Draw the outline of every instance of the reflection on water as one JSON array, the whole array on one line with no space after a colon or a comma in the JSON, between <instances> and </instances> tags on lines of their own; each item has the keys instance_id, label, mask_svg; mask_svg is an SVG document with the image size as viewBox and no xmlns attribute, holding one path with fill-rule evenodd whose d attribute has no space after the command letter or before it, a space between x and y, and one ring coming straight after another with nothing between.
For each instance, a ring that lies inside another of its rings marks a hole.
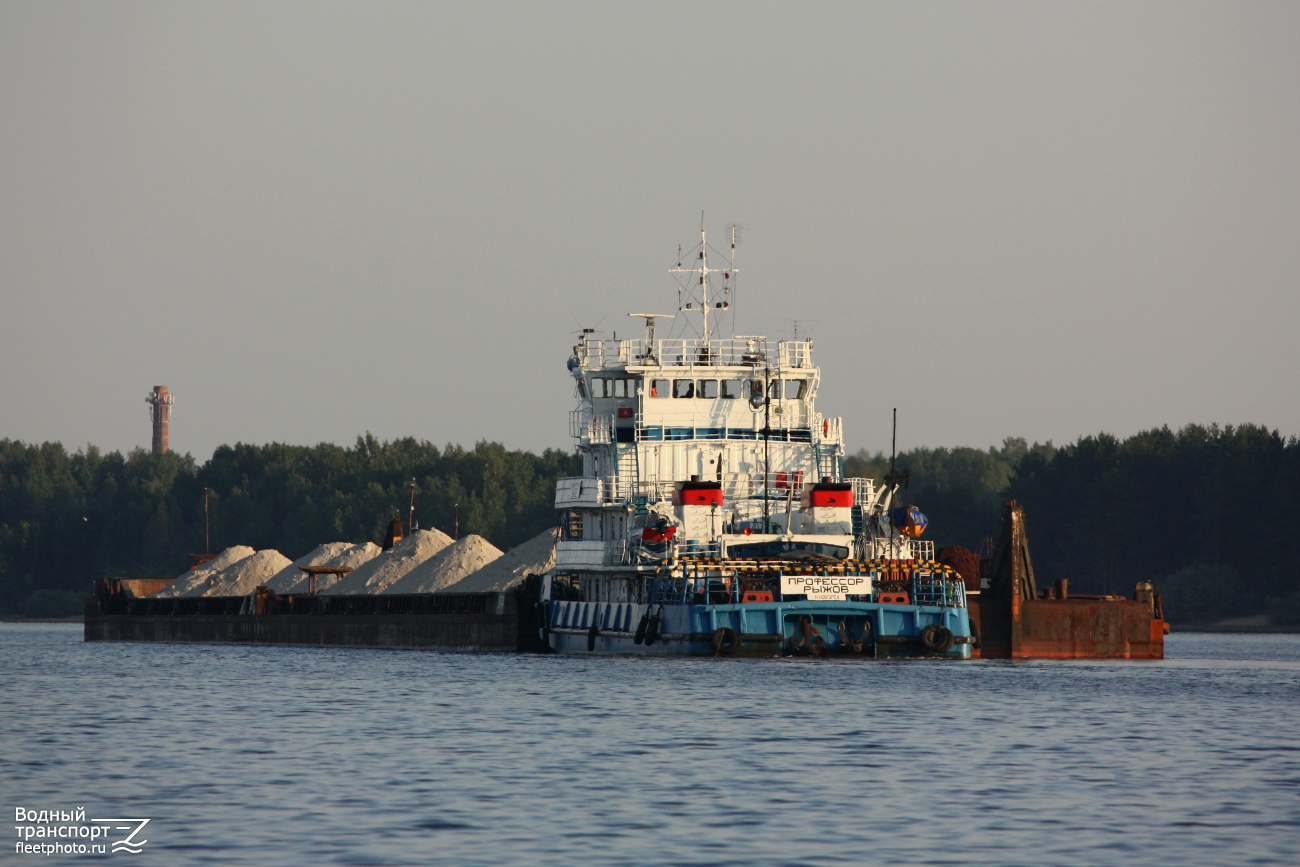
<instances>
[{"instance_id":1,"label":"reflection on water","mask_svg":"<svg viewBox=\"0 0 1300 867\"><path fill-rule=\"evenodd\" d=\"M1300 636L1170 635L1166 662L981 662L582 658L317 648L81 643L80 626L0 624L0 772L7 808L64 808L154 818L140 864L1026 864L1300 864L1300 753Z\"/></svg>"}]
</instances>

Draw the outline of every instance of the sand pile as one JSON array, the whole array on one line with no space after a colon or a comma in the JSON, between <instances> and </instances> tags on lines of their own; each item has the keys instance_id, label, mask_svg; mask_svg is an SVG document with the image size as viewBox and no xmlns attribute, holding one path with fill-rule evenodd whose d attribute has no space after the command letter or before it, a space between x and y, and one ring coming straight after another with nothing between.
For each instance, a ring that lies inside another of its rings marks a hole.
<instances>
[{"instance_id":1,"label":"sand pile","mask_svg":"<svg viewBox=\"0 0 1300 867\"><path fill-rule=\"evenodd\" d=\"M417 566L434 556L452 543L451 537L437 530L417 530L414 534L402 540L391 549L364 563L337 583L323 591L323 595L378 594Z\"/></svg>"},{"instance_id":2,"label":"sand pile","mask_svg":"<svg viewBox=\"0 0 1300 867\"><path fill-rule=\"evenodd\" d=\"M292 562L278 551L273 549L264 549L227 567L214 575L210 585L201 592L187 595L198 595L210 597L244 596L253 592L256 587L264 584L274 576L287 567L292 566Z\"/></svg>"},{"instance_id":3,"label":"sand pile","mask_svg":"<svg viewBox=\"0 0 1300 867\"><path fill-rule=\"evenodd\" d=\"M414 568L384 590L385 594L422 593L432 593L459 581L502 556L502 552L481 536L471 534L455 542L428 560Z\"/></svg>"},{"instance_id":4,"label":"sand pile","mask_svg":"<svg viewBox=\"0 0 1300 867\"><path fill-rule=\"evenodd\" d=\"M372 542L365 542L351 547L323 565L333 568L349 568L354 570L377 557L383 552L380 546ZM317 587L318 592L337 583L341 579L334 575L319 575ZM304 583L298 592L305 592L306 584Z\"/></svg>"},{"instance_id":5,"label":"sand pile","mask_svg":"<svg viewBox=\"0 0 1300 867\"><path fill-rule=\"evenodd\" d=\"M303 557L303 565L311 565L333 569L356 569L360 564L368 563L382 553L383 549L374 542L362 542L358 545L350 545L346 542L330 542L329 545L345 545L344 549L328 559L307 560ZM276 590L276 593L287 595L294 593L308 593L308 575L295 565L294 570L298 575L293 584L287 585L286 590ZM316 593L339 583L339 575L316 575Z\"/></svg>"},{"instance_id":6,"label":"sand pile","mask_svg":"<svg viewBox=\"0 0 1300 867\"><path fill-rule=\"evenodd\" d=\"M508 551L500 557L460 581L442 588L441 592L481 592L506 590L518 584L529 574L541 574L554 567L557 530L551 529Z\"/></svg>"},{"instance_id":7,"label":"sand pile","mask_svg":"<svg viewBox=\"0 0 1300 867\"><path fill-rule=\"evenodd\" d=\"M199 596L211 583L213 577L222 570L254 554L254 549L247 546L234 546L224 550L215 558L196 568L183 573L170 585L153 596L160 598L184 596Z\"/></svg>"},{"instance_id":8,"label":"sand pile","mask_svg":"<svg viewBox=\"0 0 1300 867\"><path fill-rule=\"evenodd\" d=\"M343 542L332 542L319 545L309 553L298 558L267 581L265 585L276 593L284 595L292 592L305 592L307 575L297 567L300 566L324 565L327 561L351 547L351 543ZM290 589L301 583L304 591L294 591Z\"/></svg>"}]
</instances>

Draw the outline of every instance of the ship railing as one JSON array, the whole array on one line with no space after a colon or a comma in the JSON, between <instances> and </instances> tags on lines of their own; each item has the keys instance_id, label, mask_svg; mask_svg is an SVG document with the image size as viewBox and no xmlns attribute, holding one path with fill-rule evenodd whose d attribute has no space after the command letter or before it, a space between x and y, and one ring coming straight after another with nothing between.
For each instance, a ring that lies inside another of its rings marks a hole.
<instances>
[{"instance_id":1,"label":"ship railing","mask_svg":"<svg viewBox=\"0 0 1300 867\"><path fill-rule=\"evenodd\" d=\"M580 438L584 436L592 414L585 410L579 409L570 411L569 418L570 436L576 438Z\"/></svg>"},{"instance_id":2,"label":"ship railing","mask_svg":"<svg viewBox=\"0 0 1300 867\"><path fill-rule=\"evenodd\" d=\"M944 607L966 607L965 586L964 581L944 576L940 573L917 571L912 574L911 585L911 600L913 604L920 605Z\"/></svg>"},{"instance_id":3,"label":"ship railing","mask_svg":"<svg viewBox=\"0 0 1300 867\"><path fill-rule=\"evenodd\" d=\"M766 367L804 369L812 367L812 341L779 341L773 349L769 341L734 338L706 340L699 339L666 338L648 342L643 339L615 340L589 340L579 346L577 352L583 369L624 368L630 366L647 366Z\"/></svg>"},{"instance_id":4,"label":"ship railing","mask_svg":"<svg viewBox=\"0 0 1300 867\"><path fill-rule=\"evenodd\" d=\"M597 496L606 503L631 501L649 503L672 500L676 487L675 481L652 479L639 481L622 477L601 479L602 485ZM734 503L739 501L764 499L764 474L724 473L722 479L724 503ZM771 474L769 499L780 504L793 495L797 506L803 490L813 480L804 472L780 472ZM589 495L594 489L589 486L597 480L587 479ZM716 480L716 476L707 476L706 481ZM562 507L557 492L557 507ZM578 480L561 480L561 482L575 482Z\"/></svg>"},{"instance_id":5,"label":"ship railing","mask_svg":"<svg viewBox=\"0 0 1300 867\"><path fill-rule=\"evenodd\" d=\"M842 441L842 417L828 417L819 413L812 416L811 430L814 441L821 444L839 445Z\"/></svg>"},{"instance_id":6,"label":"ship railing","mask_svg":"<svg viewBox=\"0 0 1300 867\"><path fill-rule=\"evenodd\" d=\"M741 424L730 414L679 412L642 413L635 414L633 421L637 440L651 442L697 440L763 440L764 417L762 413L746 414ZM839 419L828 419L816 414L811 420L801 412L771 413L769 420L770 437L772 442L833 443L838 446Z\"/></svg>"},{"instance_id":7,"label":"ship railing","mask_svg":"<svg viewBox=\"0 0 1300 867\"><path fill-rule=\"evenodd\" d=\"M875 495L874 479L860 478L848 478L843 480L851 485L853 496L853 501L855 506L864 507L871 503Z\"/></svg>"},{"instance_id":8,"label":"ship railing","mask_svg":"<svg viewBox=\"0 0 1300 867\"><path fill-rule=\"evenodd\" d=\"M720 575L658 575L644 578L636 593L645 604L684 604L690 601L700 602L706 599L713 604L738 603L737 595L743 587L736 575L724 573ZM911 573L909 582L900 582L909 589L912 604L927 606L958 608L968 607L964 583L961 579L930 571L917 571ZM872 573L876 582L889 578L887 574ZM865 596L851 596L853 600L868 601ZM679 547L677 554L685 553ZM777 580L774 573L772 580Z\"/></svg>"},{"instance_id":9,"label":"ship railing","mask_svg":"<svg viewBox=\"0 0 1300 867\"><path fill-rule=\"evenodd\" d=\"M677 485L674 480L629 478L609 476L593 477L582 476L558 479L556 483L555 509L622 503L651 503L672 501ZM782 507L786 500L793 498L797 508L803 492L816 480L805 471L773 472L765 479L762 473L723 473L721 481L725 503L768 499ZM908 540L916 559L933 559L934 545L932 541ZM871 494L871 480L860 479L848 481L865 483L854 488L855 502L861 502L862 493ZM710 475L705 481L716 481L716 475Z\"/></svg>"},{"instance_id":10,"label":"ship railing","mask_svg":"<svg viewBox=\"0 0 1300 867\"><path fill-rule=\"evenodd\" d=\"M607 415L593 415L587 410L580 409L570 411L570 436L595 444L607 444L613 442L614 434L614 421L612 417Z\"/></svg>"},{"instance_id":11,"label":"ship railing","mask_svg":"<svg viewBox=\"0 0 1300 867\"><path fill-rule=\"evenodd\" d=\"M612 415L593 415L588 408L570 410L569 425L571 437L603 443L610 443L617 437L621 443L630 441L629 430L635 430L635 440L653 442L687 440L763 440L763 414L744 415L739 425L735 416L728 414L682 412L670 413L639 413L625 420ZM842 442L842 419L814 414L807 420L799 412L773 413L769 424L771 441L811 443L839 448Z\"/></svg>"}]
</instances>

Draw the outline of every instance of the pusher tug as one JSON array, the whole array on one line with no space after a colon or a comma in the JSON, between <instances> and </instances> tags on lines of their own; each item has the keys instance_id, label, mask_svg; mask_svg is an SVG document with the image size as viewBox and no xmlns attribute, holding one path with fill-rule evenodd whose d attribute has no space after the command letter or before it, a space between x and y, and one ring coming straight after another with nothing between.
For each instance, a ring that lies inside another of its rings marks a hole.
<instances>
[{"instance_id":1,"label":"pusher tug","mask_svg":"<svg viewBox=\"0 0 1300 867\"><path fill-rule=\"evenodd\" d=\"M677 314L629 314L644 320L644 339L602 340L585 328L567 363L579 398L569 424L583 460L583 476L559 480L555 499L561 521L554 568L541 581L546 643L557 652L627 654L933 656L970 658L972 641L964 581L933 558L933 544L918 539L927 521L914 506L894 507L898 482L843 477L842 421L814 410L821 375L812 358L813 340L769 340L762 336L718 337L720 323L735 320L735 229L726 268L710 268L707 235L671 272L679 282ZM659 320L671 320L677 336L657 337Z\"/></svg>"}]
</instances>

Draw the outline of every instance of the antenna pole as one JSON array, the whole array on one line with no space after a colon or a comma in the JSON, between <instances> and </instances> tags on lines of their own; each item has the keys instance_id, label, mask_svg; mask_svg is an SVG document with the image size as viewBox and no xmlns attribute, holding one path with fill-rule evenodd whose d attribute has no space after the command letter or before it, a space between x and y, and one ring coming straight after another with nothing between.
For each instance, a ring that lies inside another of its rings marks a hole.
<instances>
[{"instance_id":1,"label":"antenna pole","mask_svg":"<svg viewBox=\"0 0 1300 867\"><path fill-rule=\"evenodd\" d=\"M731 230L730 269L730 276L733 282L735 278L736 236L736 227L733 223ZM734 281L733 283L730 294L730 304L732 316L732 335L737 333L735 318L735 296Z\"/></svg>"},{"instance_id":2,"label":"antenna pole","mask_svg":"<svg viewBox=\"0 0 1300 867\"><path fill-rule=\"evenodd\" d=\"M416 487L416 482L413 477L410 484L410 500L408 518L408 536L414 533L413 512L414 514L414 495Z\"/></svg>"},{"instance_id":3,"label":"antenna pole","mask_svg":"<svg viewBox=\"0 0 1300 867\"><path fill-rule=\"evenodd\" d=\"M897 408L893 408L893 422L892 429L891 452L891 476L893 476L895 469L896 443L897 419Z\"/></svg>"},{"instance_id":4,"label":"antenna pole","mask_svg":"<svg viewBox=\"0 0 1300 867\"><path fill-rule=\"evenodd\" d=\"M703 224L703 212L702 215L701 238L701 262L700 279L702 295L703 321L703 335L707 353L708 343L710 338L709 323L708 283L707 278L709 271L707 264L707 251L706 234Z\"/></svg>"},{"instance_id":5,"label":"antenna pole","mask_svg":"<svg viewBox=\"0 0 1300 867\"><path fill-rule=\"evenodd\" d=\"M763 431L764 437L764 462L765 468L764 491L764 522L763 531L765 535L770 532L769 520L770 516L771 479L772 475L770 464L770 366L765 366L764 397L764 410L765 422Z\"/></svg>"}]
</instances>

